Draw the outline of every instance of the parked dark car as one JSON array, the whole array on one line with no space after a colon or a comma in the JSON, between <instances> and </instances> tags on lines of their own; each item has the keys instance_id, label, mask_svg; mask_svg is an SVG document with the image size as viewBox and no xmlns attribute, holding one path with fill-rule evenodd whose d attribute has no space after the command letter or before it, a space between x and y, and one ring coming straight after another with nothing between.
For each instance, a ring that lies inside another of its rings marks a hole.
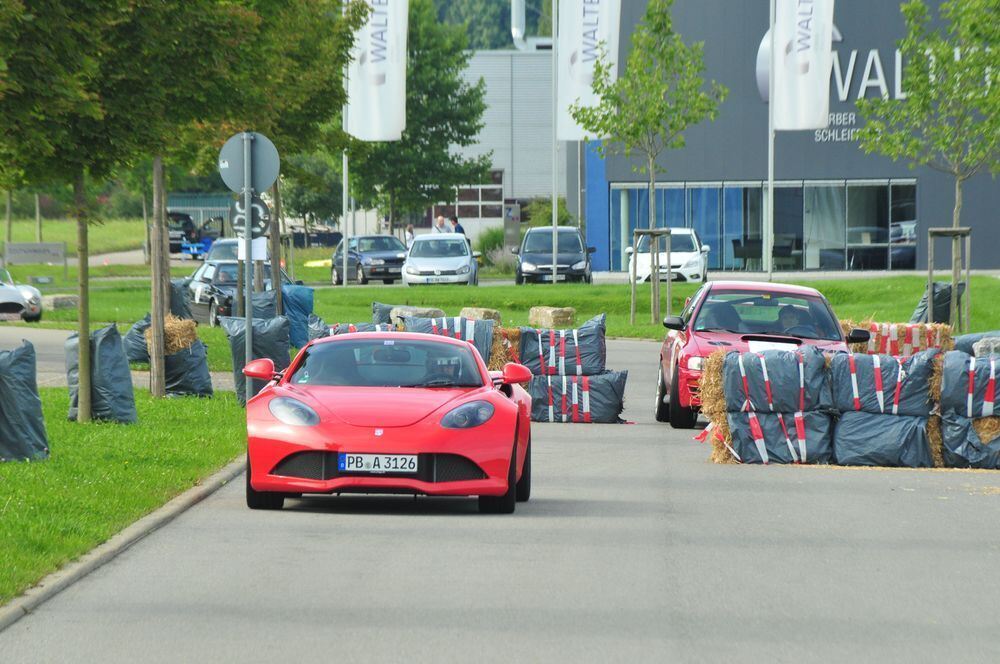
<instances>
[{"instance_id":1,"label":"parked dark car","mask_svg":"<svg viewBox=\"0 0 1000 664\"><path fill-rule=\"evenodd\" d=\"M239 244L244 240L237 238L227 238L223 239L219 239L213 242L204 260L207 262L212 261L233 261L238 260L238 256ZM270 260L270 248L268 245L267 250L267 260Z\"/></svg>"},{"instance_id":2,"label":"parked dark car","mask_svg":"<svg viewBox=\"0 0 1000 664\"><path fill-rule=\"evenodd\" d=\"M238 279L239 264L235 261L205 261L187 282L189 305L194 319L201 323L206 323L213 327L217 326L220 317L234 315L234 300ZM265 290L271 290L270 264L264 263ZM293 283L282 270L282 282L287 285Z\"/></svg>"},{"instance_id":3,"label":"parked dark car","mask_svg":"<svg viewBox=\"0 0 1000 664\"><path fill-rule=\"evenodd\" d=\"M369 279L382 279L383 283L390 284L401 279L402 267L406 258L407 248L399 239L391 235L352 236L348 241L348 265L347 272L348 280L356 281L361 284L367 284ZM332 256L331 283L340 285L343 281L343 242L341 242Z\"/></svg>"},{"instance_id":4,"label":"parked dark car","mask_svg":"<svg viewBox=\"0 0 1000 664\"><path fill-rule=\"evenodd\" d=\"M520 248L513 248L512 252L518 257L515 275L515 284L520 284L528 282L552 281L552 227L536 227L528 230L523 239ZM591 283L592 275L590 255L596 251L595 247L586 247L582 236L577 228L567 227L559 227L558 231L557 258L557 280L574 281Z\"/></svg>"},{"instance_id":5,"label":"parked dark car","mask_svg":"<svg viewBox=\"0 0 1000 664\"><path fill-rule=\"evenodd\" d=\"M179 212L169 211L167 215L169 242L169 253L180 253L184 242L192 242L198 240L198 235L196 227L192 217L188 214Z\"/></svg>"}]
</instances>

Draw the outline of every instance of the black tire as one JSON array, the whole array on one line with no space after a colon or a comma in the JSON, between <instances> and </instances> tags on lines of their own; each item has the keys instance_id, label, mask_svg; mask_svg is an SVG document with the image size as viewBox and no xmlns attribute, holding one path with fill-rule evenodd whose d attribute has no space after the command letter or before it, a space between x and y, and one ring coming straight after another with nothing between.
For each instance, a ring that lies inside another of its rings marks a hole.
<instances>
[{"instance_id":1,"label":"black tire","mask_svg":"<svg viewBox=\"0 0 1000 664\"><path fill-rule=\"evenodd\" d=\"M41 321L42 317L42 312L39 312L39 314L35 316L23 317L24 322L33 323Z\"/></svg>"},{"instance_id":2,"label":"black tire","mask_svg":"<svg viewBox=\"0 0 1000 664\"><path fill-rule=\"evenodd\" d=\"M383 284L390 285L392 285L395 281L396 280L390 279L383 279Z\"/></svg>"},{"instance_id":3,"label":"black tire","mask_svg":"<svg viewBox=\"0 0 1000 664\"><path fill-rule=\"evenodd\" d=\"M522 285L526 282L525 281L523 277L520 273L516 273L515 276L515 285Z\"/></svg>"},{"instance_id":4,"label":"black tire","mask_svg":"<svg viewBox=\"0 0 1000 664\"><path fill-rule=\"evenodd\" d=\"M342 285L342 280L339 275L339 272L336 267L331 267L331 283L334 285Z\"/></svg>"},{"instance_id":5,"label":"black tire","mask_svg":"<svg viewBox=\"0 0 1000 664\"><path fill-rule=\"evenodd\" d=\"M209 313L208 322L210 327L218 327L219 325L218 306L215 300L211 300L209 307Z\"/></svg>"},{"instance_id":6,"label":"black tire","mask_svg":"<svg viewBox=\"0 0 1000 664\"><path fill-rule=\"evenodd\" d=\"M282 493L257 491L251 487L250 480L250 464L248 455L246 474L246 503L248 508L256 510L280 510L283 506L285 495Z\"/></svg>"},{"instance_id":7,"label":"black tire","mask_svg":"<svg viewBox=\"0 0 1000 664\"><path fill-rule=\"evenodd\" d=\"M508 473L508 489L503 495L497 496L479 496L478 501L479 510L481 513L498 514L509 514L514 512L516 507L517 497L516 462L516 445L512 452Z\"/></svg>"},{"instance_id":8,"label":"black tire","mask_svg":"<svg viewBox=\"0 0 1000 664\"><path fill-rule=\"evenodd\" d=\"M363 269L359 264L356 271L356 279L359 284L364 285L368 283L368 279L365 277Z\"/></svg>"},{"instance_id":9,"label":"black tire","mask_svg":"<svg viewBox=\"0 0 1000 664\"><path fill-rule=\"evenodd\" d=\"M662 363L658 370L657 387L654 408L654 416L656 421L661 422L666 422L670 421L670 412L669 405L664 402L666 395L666 387L663 380Z\"/></svg>"},{"instance_id":10,"label":"black tire","mask_svg":"<svg viewBox=\"0 0 1000 664\"><path fill-rule=\"evenodd\" d=\"M697 421L697 410L693 408L687 408L680 406L678 369L675 365L672 375L672 382L670 392L669 419L672 427L676 429L693 429Z\"/></svg>"},{"instance_id":11,"label":"black tire","mask_svg":"<svg viewBox=\"0 0 1000 664\"><path fill-rule=\"evenodd\" d=\"M526 502L530 499L531 485L531 440L529 439L526 450L525 460L523 464L521 478L517 481L516 488L516 498L517 502Z\"/></svg>"}]
</instances>

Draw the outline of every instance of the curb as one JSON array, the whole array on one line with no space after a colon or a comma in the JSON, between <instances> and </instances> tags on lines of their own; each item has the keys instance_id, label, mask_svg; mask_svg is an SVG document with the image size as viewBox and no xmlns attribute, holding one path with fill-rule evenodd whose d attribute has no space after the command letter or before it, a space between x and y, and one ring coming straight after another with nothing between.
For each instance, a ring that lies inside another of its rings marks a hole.
<instances>
[{"instance_id":1,"label":"curb","mask_svg":"<svg viewBox=\"0 0 1000 664\"><path fill-rule=\"evenodd\" d=\"M148 514L74 561L47 576L9 604L0 608L0 633L62 591L113 559L137 542L160 528L217 491L241 474L246 468L245 458L241 457L227 465L200 484L178 495L159 508Z\"/></svg>"}]
</instances>

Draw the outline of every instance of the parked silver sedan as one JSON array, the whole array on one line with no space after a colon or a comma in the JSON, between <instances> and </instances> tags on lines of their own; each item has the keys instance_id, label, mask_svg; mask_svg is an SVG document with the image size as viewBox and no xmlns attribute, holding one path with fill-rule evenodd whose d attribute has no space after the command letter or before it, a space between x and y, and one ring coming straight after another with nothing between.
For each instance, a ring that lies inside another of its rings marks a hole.
<instances>
[{"instance_id":1,"label":"parked silver sedan","mask_svg":"<svg viewBox=\"0 0 1000 664\"><path fill-rule=\"evenodd\" d=\"M21 284L16 284L8 271L0 268L0 320L15 320L22 319L28 322L35 322L40 320L42 316L42 303L40 291L32 286Z\"/></svg>"},{"instance_id":2,"label":"parked silver sedan","mask_svg":"<svg viewBox=\"0 0 1000 664\"><path fill-rule=\"evenodd\" d=\"M459 284L478 285L478 271L477 260L480 252L472 252L466 235L459 233L434 233L415 237L409 250L403 268L403 280L406 285L429 284Z\"/></svg>"}]
</instances>

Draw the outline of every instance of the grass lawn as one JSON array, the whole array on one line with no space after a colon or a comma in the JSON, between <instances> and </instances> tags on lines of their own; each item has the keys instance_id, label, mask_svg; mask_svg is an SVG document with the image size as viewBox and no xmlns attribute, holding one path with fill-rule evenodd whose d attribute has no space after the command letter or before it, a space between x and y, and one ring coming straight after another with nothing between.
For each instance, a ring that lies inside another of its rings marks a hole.
<instances>
[{"instance_id":1,"label":"grass lawn","mask_svg":"<svg viewBox=\"0 0 1000 664\"><path fill-rule=\"evenodd\" d=\"M0 464L0 604L10 600L49 573L86 552L239 456L245 448L245 418L233 395L224 392L211 399L184 398L153 400L145 390L136 390L139 423L132 425L97 423L83 425L67 421L68 393L64 388L42 388L41 394L52 456L44 462ZM180 422L198 422L198 427L179 427Z\"/></svg>"},{"instance_id":2,"label":"grass lawn","mask_svg":"<svg viewBox=\"0 0 1000 664\"><path fill-rule=\"evenodd\" d=\"M649 285L641 285L638 294L637 325L629 325L629 290L627 285L550 284L501 287L434 287L416 288L376 285L342 288L320 288L315 291L315 311L329 323L370 321L372 300L386 303L434 306L456 316L463 306L479 306L499 309L506 326L527 325L529 308L537 305L570 306L576 308L578 323L600 313L608 313L608 336L663 339L663 326L649 321ZM924 289L925 279L915 276L900 276L871 280L838 280L801 282L824 292L838 317L860 320L872 319L899 323L908 320ZM149 310L148 284L140 282L106 282L95 286L92 292L91 318L94 323L118 322L123 333ZM981 275L972 279L972 329L981 331L1000 329L1000 279ZM225 334L220 330L199 326L199 335L208 347L209 363L213 371L231 371L230 353ZM76 318L76 310L45 312L45 327L71 327ZM678 313L686 298L695 291L696 285L675 285L673 289L673 310Z\"/></svg>"},{"instance_id":3,"label":"grass lawn","mask_svg":"<svg viewBox=\"0 0 1000 664\"><path fill-rule=\"evenodd\" d=\"M143 245L145 235L142 219L114 219L92 224L88 231L88 246L91 254L98 254L138 249ZM75 255L77 248L77 236L76 221L68 219L42 219L43 242L66 242L69 255ZM36 241L35 219L12 219L13 233L13 241L19 243L32 243Z\"/></svg>"}]
</instances>

